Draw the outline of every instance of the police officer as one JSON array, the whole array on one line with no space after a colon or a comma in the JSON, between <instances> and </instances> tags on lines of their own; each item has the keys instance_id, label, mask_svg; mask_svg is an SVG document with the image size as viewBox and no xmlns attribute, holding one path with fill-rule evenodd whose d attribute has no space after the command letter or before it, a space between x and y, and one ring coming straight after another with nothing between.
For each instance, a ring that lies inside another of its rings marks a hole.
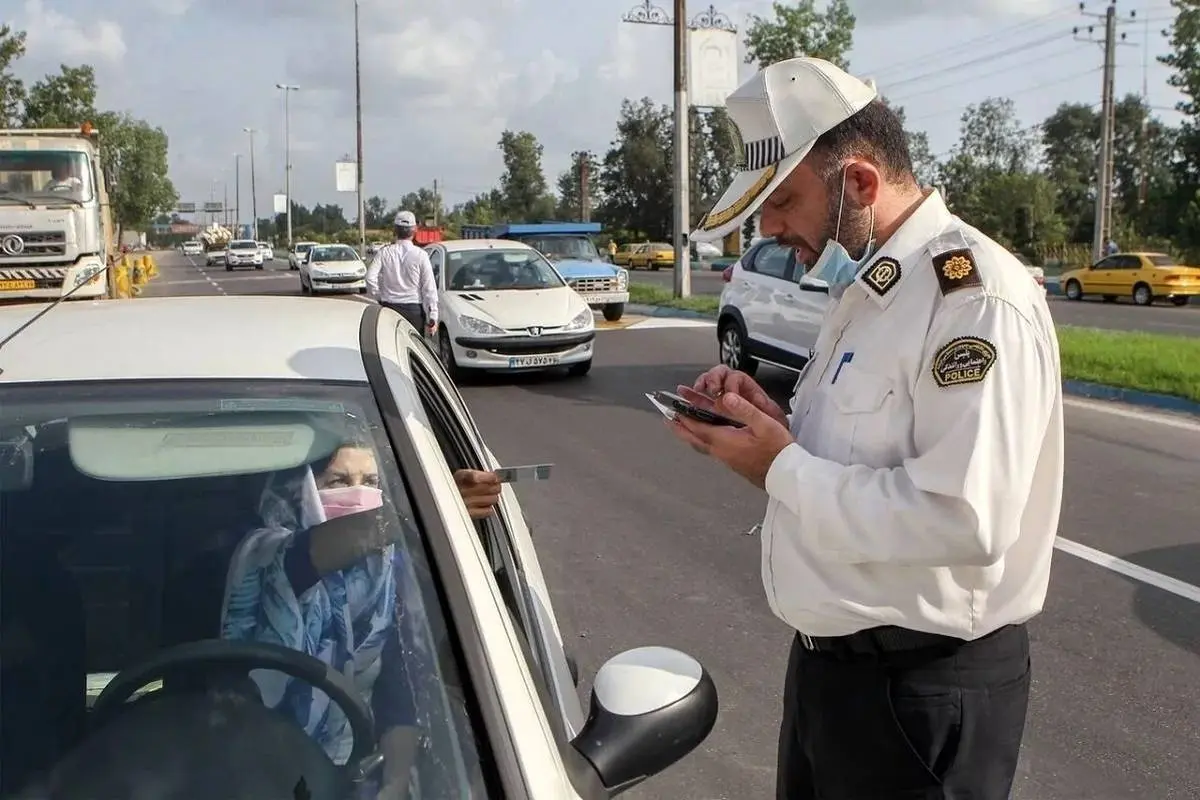
<instances>
[{"instance_id":1,"label":"police officer","mask_svg":"<svg viewBox=\"0 0 1200 800\"><path fill-rule=\"evenodd\" d=\"M760 230L794 249L798 260L829 285L830 304L811 358L797 382L788 414L747 374L716 366L680 391L745 423L743 428L710 426L680 417L671 426L680 439L723 463L768 495L762 531L762 577L771 611L796 630L786 674L778 756L777 798L789 800L888 800L892 798L1008 799L1018 759L1031 683L1027 621L1043 609L1060 506L1063 476L1063 416L1058 341L1043 293L1009 251L952 214L938 194L915 181L903 125L872 87L820 59L799 58L768 66L730 96L727 107L745 142L745 167L691 237L706 242L724 237L761 209Z\"/></svg>"},{"instance_id":2,"label":"police officer","mask_svg":"<svg viewBox=\"0 0 1200 800\"><path fill-rule=\"evenodd\" d=\"M436 280L428 253L412 241L417 226L415 215L410 211L399 211L394 220L395 242L379 249L372 260L366 276L368 294L384 306L396 311L418 330L431 335L437 330L438 312L438 294Z\"/></svg>"}]
</instances>

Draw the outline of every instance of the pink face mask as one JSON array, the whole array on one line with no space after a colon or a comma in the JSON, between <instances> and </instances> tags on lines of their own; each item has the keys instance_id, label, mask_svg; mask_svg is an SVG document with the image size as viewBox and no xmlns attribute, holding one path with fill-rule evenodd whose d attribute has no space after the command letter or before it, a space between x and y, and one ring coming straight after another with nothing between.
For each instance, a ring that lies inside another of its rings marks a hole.
<instances>
[{"instance_id":1,"label":"pink face mask","mask_svg":"<svg viewBox=\"0 0 1200 800\"><path fill-rule=\"evenodd\" d=\"M382 506L382 491L378 488L366 486L352 486L323 489L318 492L327 520L331 520L348 515L377 509Z\"/></svg>"}]
</instances>

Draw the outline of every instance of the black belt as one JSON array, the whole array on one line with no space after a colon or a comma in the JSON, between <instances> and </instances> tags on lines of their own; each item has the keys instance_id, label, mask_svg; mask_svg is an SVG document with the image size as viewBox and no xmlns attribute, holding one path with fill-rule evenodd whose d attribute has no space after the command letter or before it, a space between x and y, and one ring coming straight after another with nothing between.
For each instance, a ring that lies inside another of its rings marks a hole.
<instances>
[{"instance_id":1,"label":"black belt","mask_svg":"<svg viewBox=\"0 0 1200 800\"><path fill-rule=\"evenodd\" d=\"M894 626L882 626L863 630L848 635L833 637L814 637L798 632L798 638L804 650L839 655L855 655L866 656L887 653L904 652L935 648L948 648L964 644L965 640L955 637L912 630Z\"/></svg>"}]
</instances>

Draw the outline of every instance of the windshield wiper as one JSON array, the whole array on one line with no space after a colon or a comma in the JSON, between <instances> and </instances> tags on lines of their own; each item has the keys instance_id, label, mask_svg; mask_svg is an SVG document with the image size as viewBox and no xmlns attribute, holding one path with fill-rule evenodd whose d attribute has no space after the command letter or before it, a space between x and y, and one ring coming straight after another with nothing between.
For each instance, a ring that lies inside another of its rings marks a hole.
<instances>
[{"instance_id":1,"label":"windshield wiper","mask_svg":"<svg viewBox=\"0 0 1200 800\"><path fill-rule=\"evenodd\" d=\"M37 208L37 204L28 199L27 198L12 192L0 192L0 200L9 200L15 202L24 204L32 208Z\"/></svg>"},{"instance_id":2,"label":"windshield wiper","mask_svg":"<svg viewBox=\"0 0 1200 800\"><path fill-rule=\"evenodd\" d=\"M27 194L32 197L45 198L49 200L66 202L74 204L82 207L85 203L71 196L55 192L36 192Z\"/></svg>"}]
</instances>

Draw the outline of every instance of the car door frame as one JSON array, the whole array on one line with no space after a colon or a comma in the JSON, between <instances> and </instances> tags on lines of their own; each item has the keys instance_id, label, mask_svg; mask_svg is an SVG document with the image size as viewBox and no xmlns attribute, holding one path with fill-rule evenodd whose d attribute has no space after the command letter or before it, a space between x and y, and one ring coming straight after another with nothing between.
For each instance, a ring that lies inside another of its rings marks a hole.
<instances>
[{"instance_id":1,"label":"car door frame","mask_svg":"<svg viewBox=\"0 0 1200 800\"><path fill-rule=\"evenodd\" d=\"M491 568L490 562L458 492L415 381L409 356L418 350L437 363L427 344L404 327L399 314L376 305L365 306L359 334L364 366L383 419L387 436L400 463L408 466L403 475L419 522L425 533L428 554L448 610L447 623L454 632L466 689L478 715L472 719L490 757L505 797L535 799L544 796L591 799L593 793L581 794L571 776L581 771L564 753L535 676L521 650L521 641Z\"/></svg>"},{"instance_id":2,"label":"car door frame","mask_svg":"<svg viewBox=\"0 0 1200 800\"><path fill-rule=\"evenodd\" d=\"M767 240L756 244L741 262L740 273L733 278L743 280L745 305L741 310L747 334L747 345L754 357L789 368L800 368L791 364L797 358L788 350L788 316L778 311L788 294L798 292L798 287L793 279L796 265L795 251L772 240ZM783 251L786 256L783 271L779 276L763 272L759 269L760 259L769 251Z\"/></svg>"},{"instance_id":3,"label":"car door frame","mask_svg":"<svg viewBox=\"0 0 1200 800\"><path fill-rule=\"evenodd\" d=\"M434 243L429 245L425 248L429 256L434 271L436 287L439 294L439 307L442 302L440 295L445 289L445 276L446 252L445 248L438 244Z\"/></svg>"}]
</instances>

